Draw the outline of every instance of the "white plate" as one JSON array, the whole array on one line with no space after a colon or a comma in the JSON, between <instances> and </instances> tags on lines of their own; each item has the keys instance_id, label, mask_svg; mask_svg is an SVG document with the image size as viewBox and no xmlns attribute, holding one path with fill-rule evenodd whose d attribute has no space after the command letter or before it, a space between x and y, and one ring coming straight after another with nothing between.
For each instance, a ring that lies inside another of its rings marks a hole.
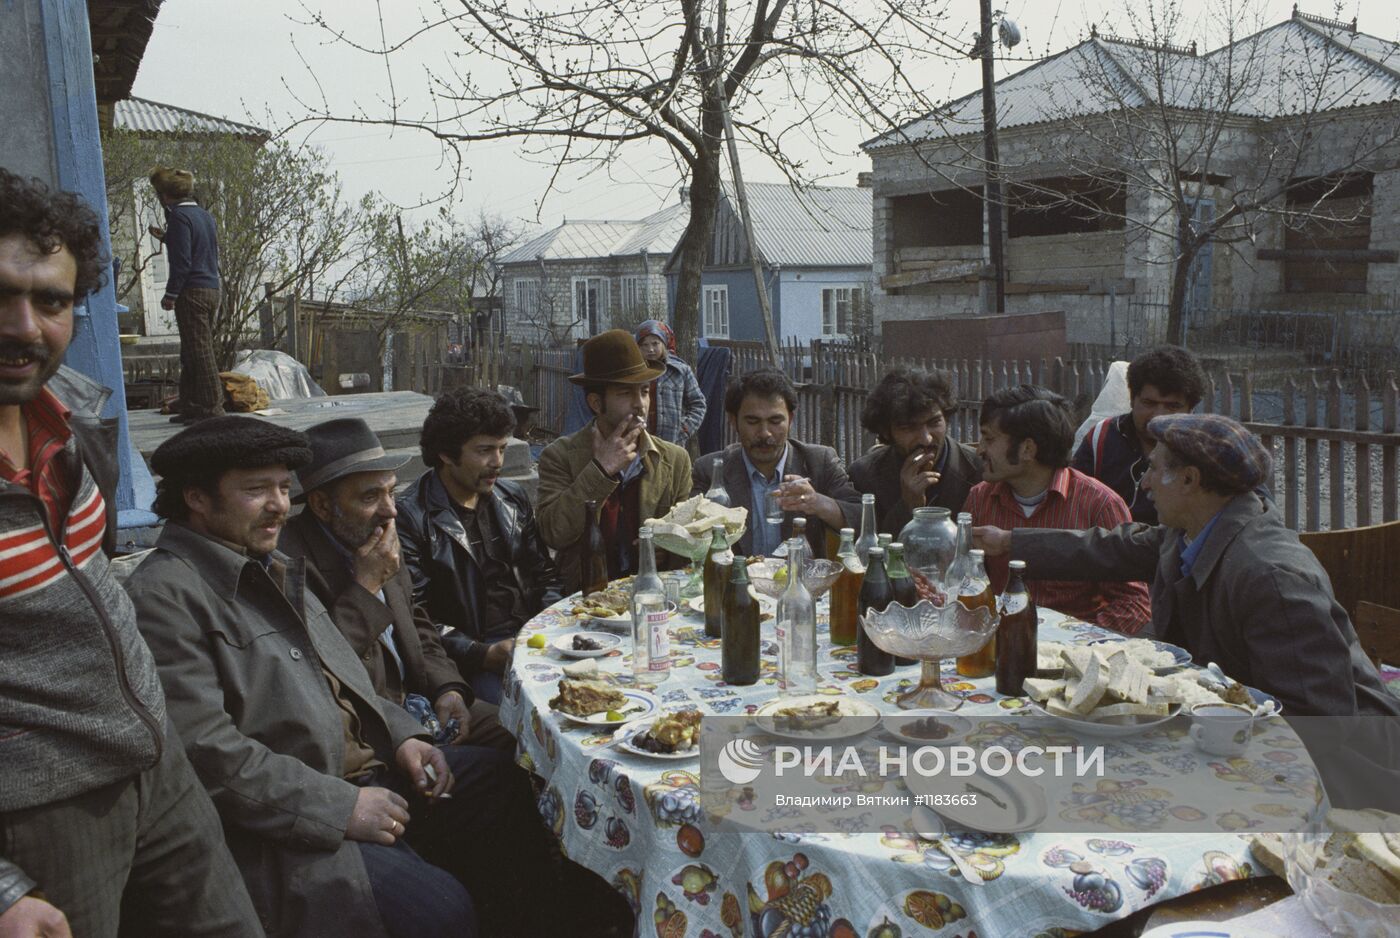
<instances>
[{"instance_id":1,"label":"white plate","mask_svg":"<svg viewBox=\"0 0 1400 938\"><path fill-rule=\"evenodd\" d=\"M1276 934L1226 921L1219 922L1205 921L1189 921L1173 923L1156 927L1142 934L1140 938L1279 938Z\"/></svg>"},{"instance_id":2,"label":"white plate","mask_svg":"<svg viewBox=\"0 0 1400 938\"><path fill-rule=\"evenodd\" d=\"M1110 738L1130 737L1166 723L1173 719L1182 712L1181 704L1171 704L1167 716L1151 716L1110 717L1103 721L1070 718L1048 712L1043 705L1034 700L1029 700L1030 708L1038 714L1082 734Z\"/></svg>"},{"instance_id":3,"label":"white plate","mask_svg":"<svg viewBox=\"0 0 1400 938\"><path fill-rule=\"evenodd\" d=\"M617 616L607 617L594 616L584 617L590 624L614 634L630 635L633 623L631 613L629 612ZM675 615L677 606L673 603L668 603L668 620Z\"/></svg>"},{"instance_id":4,"label":"white plate","mask_svg":"<svg viewBox=\"0 0 1400 938\"><path fill-rule=\"evenodd\" d=\"M550 644L554 649L565 656L575 658L589 658L605 656L621 645L622 639L618 636L607 632L591 631L570 632L557 637ZM583 636L592 639L600 644L601 648L594 650L577 650L572 647L572 642L576 636Z\"/></svg>"},{"instance_id":5,"label":"white plate","mask_svg":"<svg viewBox=\"0 0 1400 938\"><path fill-rule=\"evenodd\" d=\"M1006 834L1031 831L1048 817L1048 804L1043 790L1031 780L1012 776L997 777L987 776L954 777L945 775L930 776L913 773L905 778L906 785L917 795L928 796L931 808L954 827L972 831ZM955 798L971 798L975 796L976 804L956 804L940 803L940 799Z\"/></svg>"},{"instance_id":6,"label":"white plate","mask_svg":"<svg viewBox=\"0 0 1400 938\"><path fill-rule=\"evenodd\" d=\"M754 714L760 729L769 734L797 740L830 740L841 739L865 733L877 726L880 720L880 712L871 704L849 696L817 694L793 697L782 697L769 701L758 707ZM797 730L779 726L773 716L778 710L790 707L801 707L817 702L833 702L839 702L839 720L810 730Z\"/></svg>"},{"instance_id":7,"label":"white plate","mask_svg":"<svg viewBox=\"0 0 1400 938\"><path fill-rule=\"evenodd\" d=\"M617 727L629 722L657 715L661 707L659 699L648 692L631 689L619 689L628 702L623 706L633 708L622 713L622 720L606 720L606 711L602 711L583 717L557 710L553 711L567 720L584 725L600 727Z\"/></svg>"},{"instance_id":8,"label":"white plate","mask_svg":"<svg viewBox=\"0 0 1400 938\"><path fill-rule=\"evenodd\" d=\"M899 740L917 746L949 746L961 743L974 727L972 721L964 717L939 713L917 715L884 715L881 722L884 729ZM938 739L922 737L908 732L910 726L924 719L934 719L948 726L950 730L948 735Z\"/></svg>"},{"instance_id":9,"label":"white plate","mask_svg":"<svg viewBox=\"0 0 1400 938\"><path fill-rule=\"evenodd\" d=\"M750 596L759 602L761 610L765 612L772 612L776 609L777 601L758 592L750 585L749 590ZM686 605L694 612L704 616L705 605L703 596L697 596L686 601Z\"/></svg>"},{"instance_id":10,"label":"white plate","mask_svg":"<svg viewBox=\"0 0 1400 938\"><path fill-rule=\"evenodd\" d=\"M634 720L619 728L614 734L613 739L617 743L617 748L630 754L648 758L673 761L677 760L698 759L700 749L697 744L686 750L670 753L651 752L632 745L632 739L652 726L657 717L653 717Z\"/></svg>"}]
</instances>

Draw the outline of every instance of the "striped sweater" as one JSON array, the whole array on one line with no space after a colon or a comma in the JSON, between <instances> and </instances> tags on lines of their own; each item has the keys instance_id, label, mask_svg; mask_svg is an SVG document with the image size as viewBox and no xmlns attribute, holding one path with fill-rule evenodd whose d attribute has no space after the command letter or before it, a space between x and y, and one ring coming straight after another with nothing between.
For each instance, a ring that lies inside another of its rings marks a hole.
<instances>
[{"instance_id":1,"label":"striped sweater","mask_svg":"<svg viewBox=\"0 0 1400 938\"><path fill-rule=\"evenodd\" d=\"M76 434L59 457L81 474L60 538L51 535L42 503L25 487L0 482L0 813L58 801L137 774L157 762L164 742L165 704L153 658L137 630L132 604L113 576L103 545L108 509L95 479L79 457Z\"/></svg>"}]
</instances>

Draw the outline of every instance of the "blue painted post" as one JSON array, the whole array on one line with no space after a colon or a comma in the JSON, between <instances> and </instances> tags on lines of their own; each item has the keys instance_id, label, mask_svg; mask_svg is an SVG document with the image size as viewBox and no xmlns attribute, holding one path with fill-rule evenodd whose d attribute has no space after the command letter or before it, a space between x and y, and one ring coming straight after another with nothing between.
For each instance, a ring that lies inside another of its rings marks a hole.
<instances>
[{"instance_id":1,"label":"blue painted post","mask_svg":"<svg viewBox=\"0 0 1400 938\"><path fill-rule=\"evenodd\" d=\"M108 211L93 74L93 62L87 6L84 0L40 0L50 93L50 103L58 188L77 193L97 210L103 241L109 251ZM110 271L102 286L76 308L74 334L65 363L114 391L102 416L118 419L120 481L117 493L118 527L135 527L154 524L157 518L148 510L154 495L154 484L144 461L134 451L129 438L113 276Z\"/></svg>"}]
</instances>

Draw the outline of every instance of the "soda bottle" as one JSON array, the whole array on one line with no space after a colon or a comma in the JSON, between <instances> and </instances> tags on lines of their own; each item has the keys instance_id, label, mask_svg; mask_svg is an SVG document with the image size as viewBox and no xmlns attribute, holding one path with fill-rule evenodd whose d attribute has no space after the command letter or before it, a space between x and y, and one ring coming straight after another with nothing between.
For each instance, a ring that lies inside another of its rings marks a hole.
<instances>
[{"instance_id":1,"label":"soda bottle","mask_svg":"<svg viewBox=\"0 0 1400 938\"><path fill-rule=\"evenodd\" d=\"M632 609L634 647L633 652L633 665L634 677L638 683L654 683L668 677L671 659L668 624L669 615L663 582L657 572L651 526L645 525L639 529L639 571L633 582Z\"/></svg>"},{"instance_id":2,"label":"soda bottle","mask_svg":"<svg viewBox=\"0 0 1400 938\"><path fill-rule=\"evenodd\" d=\"M876 546L870 549L870 560L861 585L859 596L859 613L862 619L870 612L882 612L894 598L885 565L883 549ZM894 659L891 653L881 650L871 639L862 626L859 630L857 645L857 670L864 675L881 676L890 674L894 667Z\"/></svg>"},{"instance_id":3,"label":"soda bottle","mask_svg":"<svg viewBox=\"0 0 1400 938\"><path fill-rule=\"evenodd\" d=\"M876 528L875 501L874 495L866 492L862 497L862 512L860 536L855 542L855 550L863 567L868 567L869 562L868 557L870 548L878 546L878 536Z\"/></svg>"},{"instance_id":4,"label":"soda bottle","mask_svg":"<svg viewBox=\"0 0 1400 938\"><path fill-rule=\"evenodd\" d=\"M1025 678L1035 676L1037 664L1037 610L1024 583L1025 561L1011 560L1007 586L999 599L1000 619L995 639L996 691L1005 696L1022 696Z\"/></svg>"},{"instance_id":5,"label":"soda bottle","mask_svg":"<svg viewBox=\"0 0 1400 938\"><path fill-rule=\"evenodd\" d=\"M815 603L801 576L807 547L805 541L797 536L788 541L787 585L779 599L776 616L777 642L779 651L778 672L782 694L815 694L817 687L817 655Z\"/></svg>"},{"instance_id":6,"label":"soda bottle","mask_svg":"<svg viewBox=\"0 0 1400 938\"><path fill-rule=\"evenodd\" d=\"M733 685L751 685L757 681L760 671L759 659L760 639L760 611L758 602L749 591L750 582L744 557L736 555L731 566L732 571L724 602L721 650L721 671L724 682Z\"/></svg>"},{"instance_id":7,"label":"soda bottle","mask_svg":"<svg viewBox=\"0 0 1400 938\"><path fill-rule=\"evenodd\" d=\"M957 601L969 609L985 608L993 615L996 611L996 599L985 570L984 553L981 549L970 549L968 553L967 572L959 586L956 595ZM995 635L979 650L957 658L957 673L963 677L977 678L989 676L995 672L996 642Z\"/></svg>"},{"instance_id":8,"label":"soda bottle","mask_svg":"<svg viewBox=\"0 0 1400 938\"><path fill-rule=\"evenodd\" d=\"M581 589L582 597L607 588L609 580L608 574L606 546L598 521L598 503L595 499L585 502L585 525L584 532L578 543L578 553Z\"/></svg>"},{"instance_id":9,"label":"soda bottle","mask_svg":"<svg viewBox=\"0 0 1400 938\"><path fill-rule=\"evenodd\" d=\"M733 559L725 533L723 524L714 524L712 528L712 541L703 566L703 583L705 635L710 638L721 638L725 593Z\"/></svg>"},{"instance_id":10,"label":"soda bottle","mask_svg":"<svg viewBox=\"0 0 1400 938\"><path fill-rule=\"evenodd\" d=\"M905 563L903 543L891 541L887 548L887 574L890 581L893 601L905 606L912 608L920 599L917 587ZM895 655L895 666L903 666L915 664L915 659ZM893 535L880 535L884 537Z\"/></svg>"},{"instance_id":11,"label":"soda bottle","mask_svg":"<svg viewBox=\"0 0 1400 938\"><path fill-rule=\"evenodd\" d=\"M856 643L857 637L858 598L865 569L858 558L854 544L854 528L841 528L841 538L836 557L837 561L842 564L842 569L831 590L829 614L830 639L833 645L848 646Z\"/></svg>"}]
</instances>

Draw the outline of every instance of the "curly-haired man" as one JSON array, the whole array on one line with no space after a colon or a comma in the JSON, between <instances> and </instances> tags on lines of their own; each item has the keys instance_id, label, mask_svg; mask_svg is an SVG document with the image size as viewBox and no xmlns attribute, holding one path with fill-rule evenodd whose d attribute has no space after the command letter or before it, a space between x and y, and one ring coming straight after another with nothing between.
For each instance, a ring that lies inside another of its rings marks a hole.
<instances>
[{"instance_id":1,"label":"curly-haired man","mask_svg":"<svg viewBox=\"0 0 1400 938\"><path fill-rule=\"evenodd\" d=\"M511 658L516 633L527 620L561 597L560 573L541 538L528 496L516 483L499 478L514 423L512 411L502 398L482 389L462 388L445 393L435 402L423 426L420 445L427 469L397 500L397 521L402 560L412 576L414 601L423 604L433 621L452 627L442 641L480 701L500 703L501 677Z\"/></svg>"},{"instance_id":2,"label":"curly-haired man","mask_svg":"<svg viewBox=\"0 0 1400 938\"><path fill-rule=\"evenodd\" d=\"M72 336L74 305L99 285L106 263L97 216L77 198L0 169L0 663L0 934L71 936L159 935L244 936L263 934L211 804L169 722L155 663L137 628L133 606L113 575L106 555L116 543L111 494L116 475L98 447L96 420L71 411L45 386L58 369Z\"/></svg>"},{"instance_id":3,"label":"curly-haired man","mask_svg":"<svg viewBox=\"0 0 1400 938\"><path fill-rule=\"evenodd\" d=\"M958 405L948 376L942 372L896 367L889 370L868 396L861 417L863 427L878 438L880 445L850 464L849 475L858 492L875 494L879 531L897 536L917 507L934 506L946 508L955 514L962 510L968 491L982 479L981 462L972 446L947 438L948 422Z\"/></svg>"}]
</instances>

